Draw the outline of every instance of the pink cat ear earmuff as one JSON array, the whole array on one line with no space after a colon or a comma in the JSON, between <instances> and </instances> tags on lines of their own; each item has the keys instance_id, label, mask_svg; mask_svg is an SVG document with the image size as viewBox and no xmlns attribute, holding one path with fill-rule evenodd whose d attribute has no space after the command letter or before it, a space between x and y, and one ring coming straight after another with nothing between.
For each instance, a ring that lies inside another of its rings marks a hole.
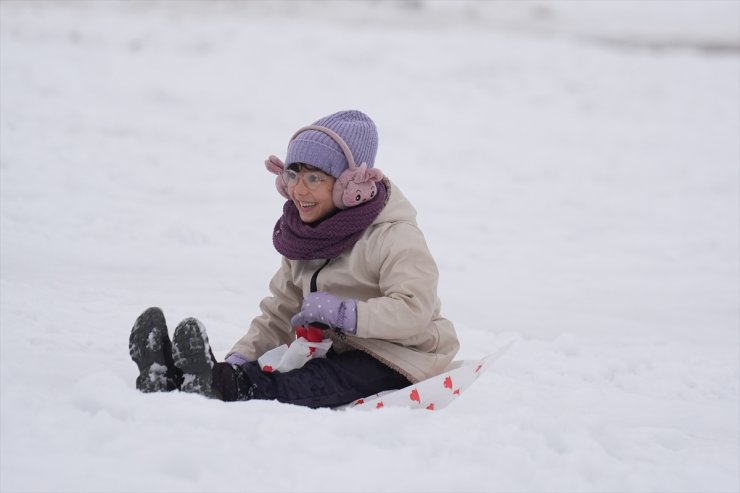
<instances>
[{"instance_id":1,"label":"pink cat ear earmuff","mask_svg":"<svg viewBox=\"0 0 740 493\"><path fill-rule=\"evenodd\" d=\"M287 190L287 185L284 180L283 175L285 168L284 163L277 157L271 154L265 162L266 169L277 176L275 181L276 189L281 195L287 199L290 199Z\"/></svg>"},{"instance_id":2,"label":"pink cat ear earmuff","mask_svg":"<svg viewBox=\"0 0 740 493\"><path fill-rule=\"evenodd\" d=\"M329 128L315 125L309 125L300 129L291 137L291 141L297 137L301 132L308 130L315 130L324 133L333 139L342 150L349 165L348 169L342 172L335 182L332 193L334 205L341 210L358 205L371 199L377 194L377 187L376 183L382 180L384 175L380 169L370 168L365 162L358 166L356 165L351 151L344 140L339 135Z\"/></svg>"},{"instance_id":3,"label":"pink cat ear earmuff","mask_svg":"<svg viewBox=\"0 0 740 493\"><path fill-rule=\"evenodd\" d=\"M382 180L384 174L378 169L372 168L368 168L366 163L362 163L359 167L349 168L342 173L335 183L333 190L333 199L334 203L338 208L342 209L358 205L371 199L377 194L377 182Z\"/></svg>"}]
</instances>

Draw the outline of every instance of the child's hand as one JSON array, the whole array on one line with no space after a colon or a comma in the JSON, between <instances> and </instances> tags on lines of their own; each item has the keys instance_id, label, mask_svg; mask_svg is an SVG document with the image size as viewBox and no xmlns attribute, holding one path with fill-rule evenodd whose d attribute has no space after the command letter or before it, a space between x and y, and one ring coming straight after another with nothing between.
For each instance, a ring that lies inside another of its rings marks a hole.
<instances>
[{"instance_id":1,"label":"child's hand","mask_svg":"<svg viewBox=\"0 0 740 493\"><path fill-rule=\"evenodd\" d=\"M242 366L246 365L249 362L246 358L241 355L237 353L231 353L226 357L225 362L233 365Z\"/></svg>"},{"instance_id":2,"label":"child's hand","mask_svg":"<svg viewBox=\"0 0 740 493\"><path fill-rule=\"evenodd\" d=\"M352 334L356 333L357 315L356 300L351 299L341 300L335 296L325 292L315 292L308 295L304 300L300 312L292 317L291 322L294 327L300 326L306 327L314 323L326 325L328 327Z\"/></svg>"}]
</instances>

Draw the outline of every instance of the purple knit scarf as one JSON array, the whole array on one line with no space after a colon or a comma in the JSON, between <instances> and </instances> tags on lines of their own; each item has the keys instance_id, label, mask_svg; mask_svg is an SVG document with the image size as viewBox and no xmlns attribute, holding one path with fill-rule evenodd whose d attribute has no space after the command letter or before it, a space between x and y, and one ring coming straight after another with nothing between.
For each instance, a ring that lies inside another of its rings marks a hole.
<instances>
[{"instance_id":1,"label":"purple knit scarf","mask_svg":"<svg viewBox=\"0 0 740 493\"><path fill-rule=\"evenodd\" d=\"M315 224L307 224L301 221L298 210L293 202L289 200L284 204L283 214L276 223L273 234L273 243L277 251L289 259L295 260L332 259L351 248L361 236L366 228L375 220L385 205L387 190L384 182L378 182L378 193L373 199L358 206L342 210L327 218Z\"/></svg>"}]
</instances>

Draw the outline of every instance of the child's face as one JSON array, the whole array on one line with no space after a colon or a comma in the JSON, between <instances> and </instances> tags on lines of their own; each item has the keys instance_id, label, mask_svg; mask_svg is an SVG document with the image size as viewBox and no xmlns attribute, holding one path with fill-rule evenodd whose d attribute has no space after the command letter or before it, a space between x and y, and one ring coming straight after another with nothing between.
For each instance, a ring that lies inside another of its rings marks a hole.
<instances>
[{"instance_id":1,"label":"child's face","mask_svg":"<svg viewBox=\"0 0 740 493\"><path fill-rule=\"evenodd\" d=\"M335 178L317 169L300 166L300 170L296 171L292 180L287 180L288 186L288 194L299 211L300 219L305 223L313 223L325 218L336 210L333 200L332 194Z\"/></svg>"}]
</instances>

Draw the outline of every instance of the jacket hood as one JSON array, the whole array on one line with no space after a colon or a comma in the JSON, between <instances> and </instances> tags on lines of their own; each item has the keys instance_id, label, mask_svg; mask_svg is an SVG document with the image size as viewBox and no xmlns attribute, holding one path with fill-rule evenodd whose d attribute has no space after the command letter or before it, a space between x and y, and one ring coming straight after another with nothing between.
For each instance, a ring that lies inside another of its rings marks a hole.
<instances>
[{"instance_id":1,"label":"jacket hood","mask_svg":"<svg viewBox=\"0 0 740 493\"><path fill-rule=\"evenodd\" d=\"M386 176L383 181L387 188L388 192L388 196L386 200L386 205L371 225L385 223L406 222L416 226L416 221L417 211L396 185L391 182Z\"/></svg>"}]
</instances>

